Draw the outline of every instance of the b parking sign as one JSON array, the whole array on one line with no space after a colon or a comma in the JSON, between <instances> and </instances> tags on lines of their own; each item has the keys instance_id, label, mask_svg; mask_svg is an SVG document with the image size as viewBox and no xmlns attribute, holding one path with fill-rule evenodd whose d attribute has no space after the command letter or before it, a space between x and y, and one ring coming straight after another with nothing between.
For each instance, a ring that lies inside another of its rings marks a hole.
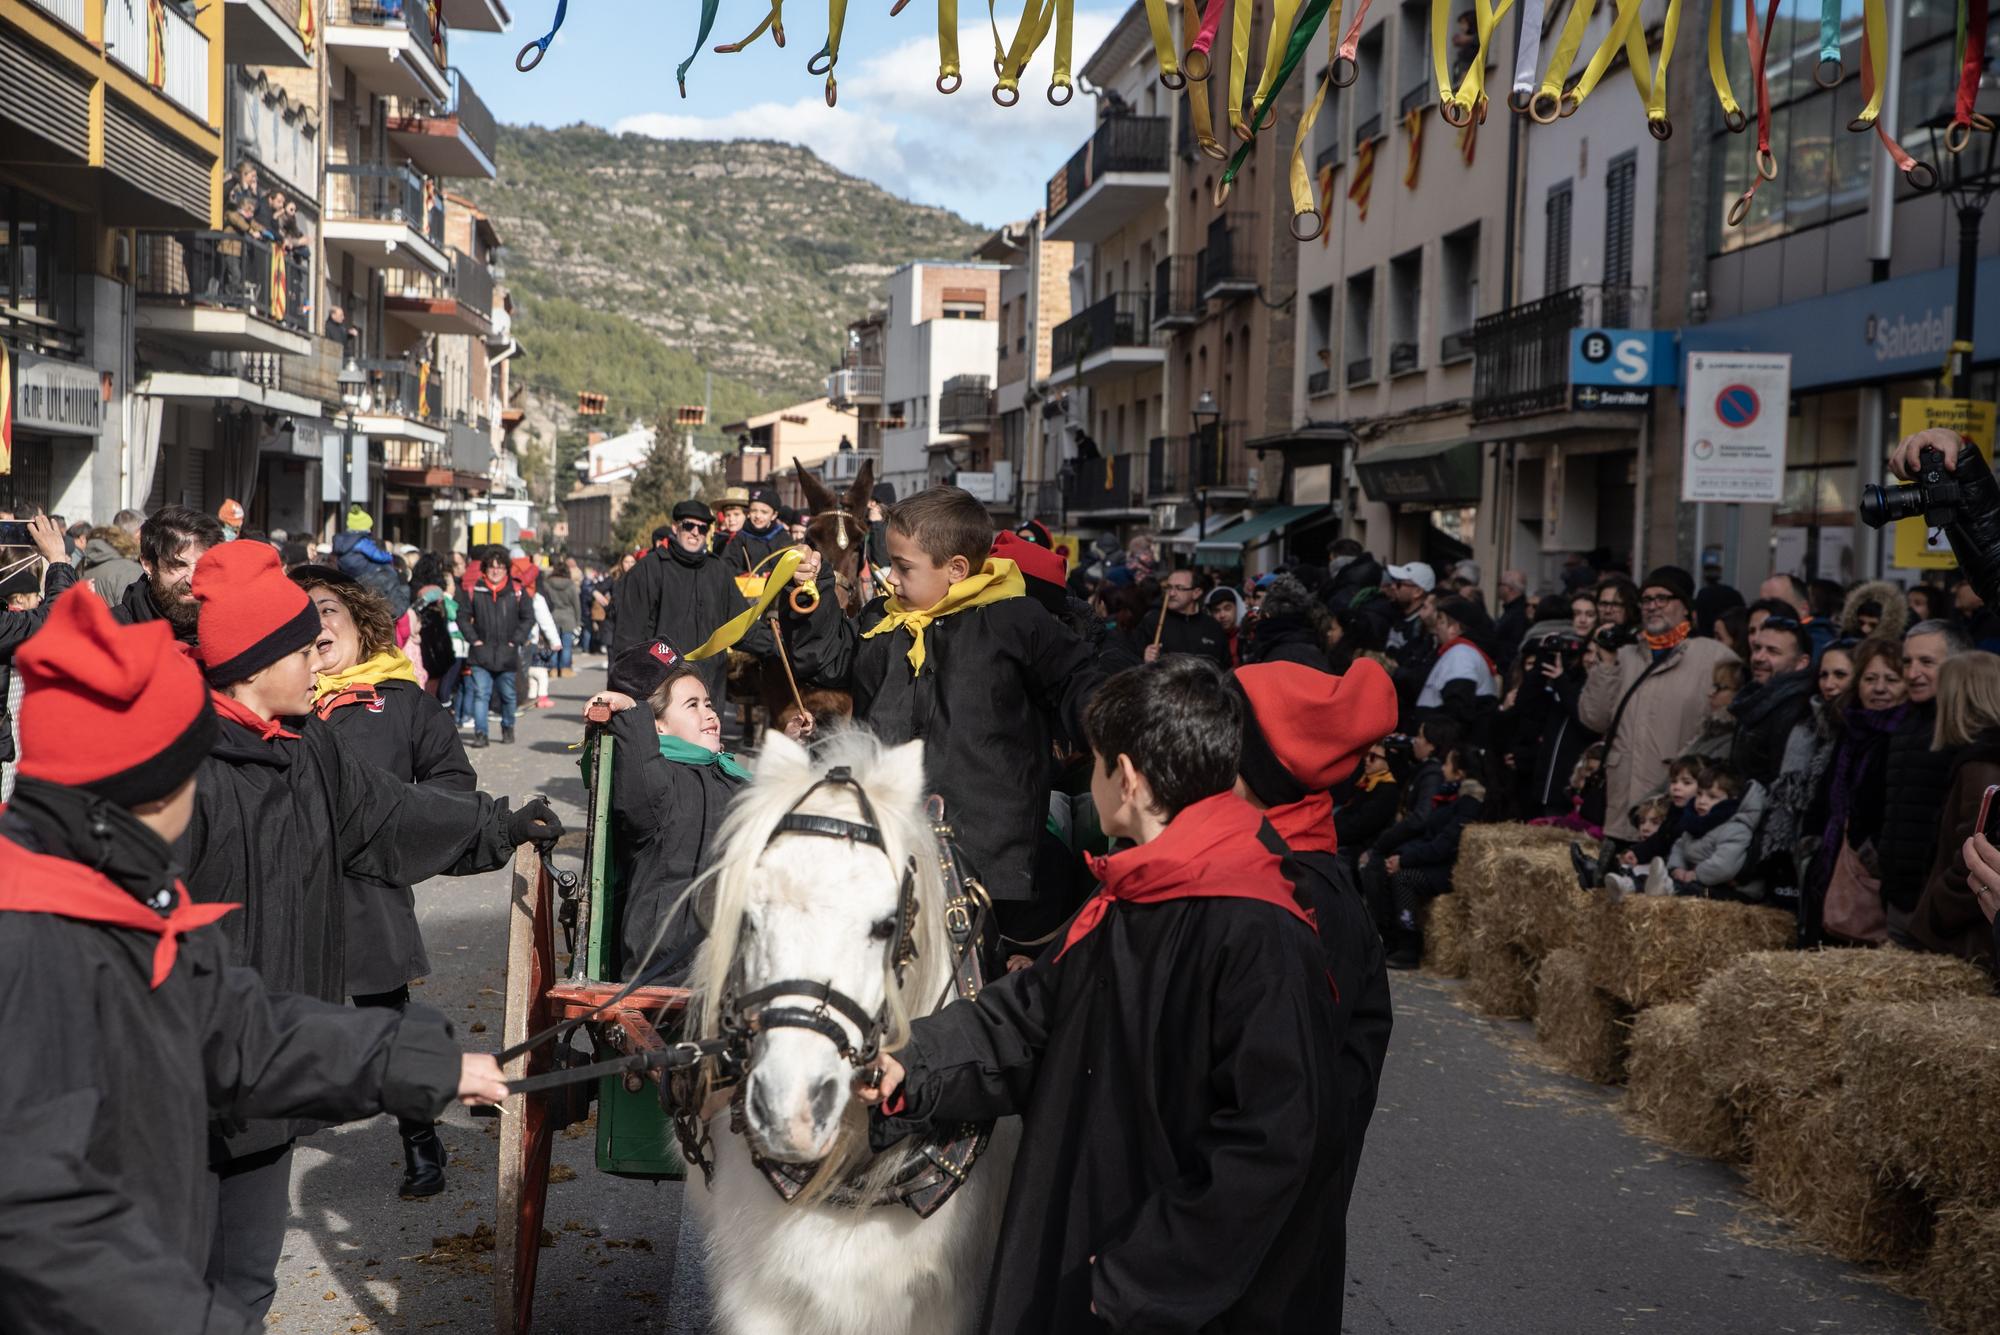
<instances>
[{"instance_id":1,"label":"b parking sign","mask_svg":"<svg viewBox=\"0 0 2000 1335\"><path fill-rule=\"evenodd\" d=\"M1571 332L1570 375L1572 409L1583 411L1634 410L1649 408L1653 401L1653 386L1676 383L1673 331L1614 329L1579 329Z\"/></svg>"}]
</instances>

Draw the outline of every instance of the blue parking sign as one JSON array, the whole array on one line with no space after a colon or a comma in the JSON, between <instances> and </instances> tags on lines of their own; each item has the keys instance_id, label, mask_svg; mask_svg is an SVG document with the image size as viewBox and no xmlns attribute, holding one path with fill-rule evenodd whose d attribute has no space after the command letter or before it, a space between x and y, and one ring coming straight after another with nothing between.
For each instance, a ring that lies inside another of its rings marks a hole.
<instances>
[{"instance_id":1,"label":"blue parking sign","mask_svg":"<svg viewBox=\"0 0 2000 1335\"><path fill-rule=\"evenodd\" d=\"M1571 332L1569 373L1574 410L1632 410L1648 408L1653 402L1653 386L1676 384L1677 359L1674 353L1674 331L1614 329L1579 329Z\"/></svg>"}]
</instances>

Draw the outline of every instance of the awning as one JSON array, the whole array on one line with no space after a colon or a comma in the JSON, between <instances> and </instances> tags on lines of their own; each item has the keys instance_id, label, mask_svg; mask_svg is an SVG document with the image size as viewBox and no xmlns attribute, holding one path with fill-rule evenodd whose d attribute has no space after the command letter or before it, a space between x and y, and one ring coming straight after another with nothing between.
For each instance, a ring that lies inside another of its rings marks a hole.
<instances>
[{"instance_id":1,"label":"awning","mask_svg":"<svg viewBox=\"0 0 2000 1335\"><path fill-rule=\"evenodd\" d=\"M1454 505L1478 503L1480 495L1480 445L1476 441L1460 440L1451 442L1398 444L1368 450L1355 457L1354 466L1367 495L1373 501L1392 504Z\"/></svg>"},{"instance_id":2,"label":"awning","mask_svg":"<svg viewBox=\"0 0 2000 1335\"><path fill-rule=\"evenodd\" d=\"M1197 522L1175 532L1155 537L1155 545L1174 548L1194 547L1200 539L1204 524ZM1231 510L1208 514L1205 527L1209 535L1219 534L1249 515L1248 510Z\"/></svg>"},{"instance_id":3,"label":"awning","mask_svg":"<svg viewBox=\"0 0 2000 1335\"><path fill-rule=\"evenodd\" d=\"M1289 527L1330 515L1331 506L1325 504L1277 506L1254 515L1197 543L1195 557L1198 564L1225 566L1237 564L1248 547L1259 546L1282 534Z\"/></svg>"}]
</instances>

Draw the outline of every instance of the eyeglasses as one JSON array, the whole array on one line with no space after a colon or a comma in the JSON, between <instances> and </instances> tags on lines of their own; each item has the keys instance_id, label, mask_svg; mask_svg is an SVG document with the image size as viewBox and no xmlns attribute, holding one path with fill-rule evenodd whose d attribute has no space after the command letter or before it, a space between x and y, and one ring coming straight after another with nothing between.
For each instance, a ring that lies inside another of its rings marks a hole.
<instances>
[{"instance_id":1,"label":"eyeglasses","mask_svg":"<svg viewBox=\"0 0 2000 1335\"><path fill-rule=\"evenodd\" d=\"M706 533L710 526L702 521L680 521L676 527L682 532L693 534L699 534Z\"/></svg>"},{"instance_id":2,"label":"eyeglasses","mask_svg":"<svg viewBox=\"0 0 2000 1335\"><path fill-rule=\"evenodd\" d=\"M1660 607L1667 604L1680 601L1678 597L1671 595L1642 595L1639 600L1639 604L1642 608L1647 607Z\"/></svg>"}]
</instances>

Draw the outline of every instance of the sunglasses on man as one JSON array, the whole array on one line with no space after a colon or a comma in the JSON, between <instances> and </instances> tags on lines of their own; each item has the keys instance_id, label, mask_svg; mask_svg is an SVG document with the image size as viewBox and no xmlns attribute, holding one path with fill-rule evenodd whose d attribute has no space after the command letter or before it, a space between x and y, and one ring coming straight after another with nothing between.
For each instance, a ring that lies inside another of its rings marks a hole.
<instances>
[{"instance_id":1,"label":"sunglasses on man","mask_svg":"<svg viewBox=\"0 0 2000 1335\"><path fill-rule=\"evenodd\" d=\"M706 522L690 520L678 521L677 527L679 531L691 534L705 534L711 526Z\"/></svg>"}]
</instances>

